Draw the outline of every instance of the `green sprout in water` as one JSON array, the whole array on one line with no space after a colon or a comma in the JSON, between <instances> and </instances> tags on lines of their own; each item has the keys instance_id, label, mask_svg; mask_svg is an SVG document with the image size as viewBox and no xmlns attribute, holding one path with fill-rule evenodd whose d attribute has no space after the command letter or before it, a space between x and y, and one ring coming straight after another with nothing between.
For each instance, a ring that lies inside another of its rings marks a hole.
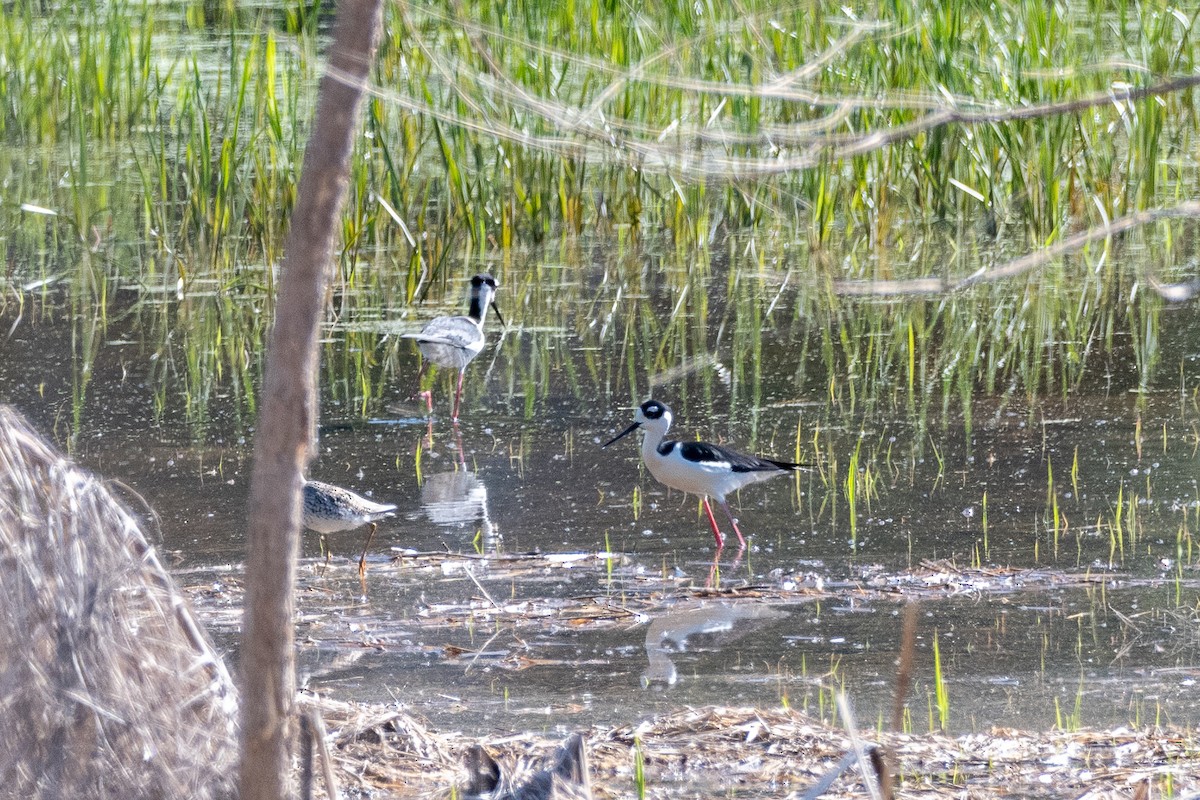
<instances>
[{"instance_id":1,"label":"green sprout in water","mask_svg":"<svg viewBox=\"0 0 1200 800\"><path fill-rule=\"evenodd\" d=\"M644 800L646 793L645 762L643 749L640 737L635 736L634 741L633 755L634 763L634 784L636 796L639 800Z\"/></svg>"},{"instance_id":2,"label":"green sprout in water","mask_svg":"<svg viewBox=\"0 0 1200 800\"><path fill-rule=\"evenodd\" d=\"M949 713L949 704L948 691L943 670L938 634L935 629L932 646L934 662L934 677L937 720L937 730L946 731L948 727ZM931 731L933 730L932 725L933 720L931 718Z\"/></svg>"}]
</instances>

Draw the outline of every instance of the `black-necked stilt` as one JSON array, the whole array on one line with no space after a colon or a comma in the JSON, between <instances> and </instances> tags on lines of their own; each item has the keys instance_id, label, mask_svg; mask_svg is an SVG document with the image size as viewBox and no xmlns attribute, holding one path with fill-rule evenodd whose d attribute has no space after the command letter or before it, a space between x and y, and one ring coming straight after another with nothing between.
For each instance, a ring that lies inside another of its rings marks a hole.
<instances>
[{"instance_id":1,"label":"black-necked stilt","mask_svg":"<svg viewBox=\"0 0 1200 800\"><path fill-rule=\"evenodd\" d=\"M419 333L403 334L403 338L411 338L416 340L423 359L417 378L418 387L429 362L460 371L452 414L452 420L458 420L465 368L481 351L485 343L483 329L484 317L489 306L493 309L501 324L506 324L494 300L497 288L496 280L490 274L482 273L471 278L470 306L467 316L444 316L433 319ZM432 395L426 395L428 407L432 412Z\"/></svg>"},{"instance_id":2,"label":"black-necked stilt","mask_svg":"<svg viewBox=\"0 0 1200 800\"><path fill-rule=\"evenodd\" d=\"M660 401L649 400L636 410L634 423L603 446L607 447L638 428L643 428L642 458L652 476L662 484L701 497L719 550L724 547L724 537L719 530L709 503L709 498L715 499L726 513L743 549L746 543L725 498L727 494L748 485L799 469L805 465L741 454L706 442L682 442L664 439L672 421L672 410Z\"/></svg>"},{"instance_id":3,"label":"black-necked stilt","mask_svg":"<svg viewBox=\"0 0 1200 800\"><path fill-rule=\"evenodd\" d=\"M393 515L397 505L375 502L344 488L320 481L308 480L303 485L303 526L320 534L327 564L329 557L325 541L326 534L356 529L366 524L372 525L359 562L360 577L365 573L365 556L377 528L377 520Z\"/></svg>"}]
</instances>

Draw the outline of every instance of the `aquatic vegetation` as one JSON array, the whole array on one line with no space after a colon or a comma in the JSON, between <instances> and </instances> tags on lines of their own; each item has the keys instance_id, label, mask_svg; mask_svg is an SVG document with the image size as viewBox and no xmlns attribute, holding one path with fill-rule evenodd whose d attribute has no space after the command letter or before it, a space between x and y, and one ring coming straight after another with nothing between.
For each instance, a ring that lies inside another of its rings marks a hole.
<instances>
[{"instance_id":1,"label":"aquatic vegetation","mask_svg":"<svg viewBox=\"0 0 1200 800\"><path fill-rule=\"evenodd\" d=\"M937 631L935 629L932 644L934 693L930 699L930 709L929 728L930 732L947 730L950 711L949 697Z\"/></svg>"},{"instance_id":2,"label":"aquatic vegetation","mask_svg":"<svg viewBox=\"0 0 1200 800\"><path fill-rule=\"evenodd\" d=\"M851 10L839 4L663 7L620 16L596 2L560 7L542 2L502 11L483 3L393 6L350 188L331 306L333 331L348 345L329 348L324 377L333 401L369 414L398 368L408 366L377 309L405 309L414 299L453 294L449 280L489 259L526 300L522 350L537 363L504 361L529 416L549 393L549 374L565 371L578 394L595 390L642 399L650 376L715 358L739 408L822 389L846 415L881 406L905 410L922 426L953 409L971 419L979 392L1020 402L1077 391L1098 358L1133 357L1127 385L1145 391L1158 373L1162 303L1127 256L1169 280L1189 259L1187 219L1161 219L1004 280L937 296L881 298L879 282L993 272L1013 256L1187 195L1195 130L1188 73L1197 47L1187 20L1165 9L1120 5L1089 14L1067 5L938 6L917 1ZM262 338L313 96L321 29L303 10L207 13L122 2L66 8L17 3L0 24L0 37L14 71L0 89L12 194L25 203L0 210L11 237L9 286L29 286L73 271L72 291L116 282L169 316L145 337L160 366L159 409L182 408L203 431L215 393L252 417ZM123 309L130 295L102 290L80 308ZM597 246L610 254L596 278L581 282ZM796 356L782 358L770 340L782 337ZM710 398L715 388L703 371L697 391ZM572 331L576 345L545 334ZM196 330L192 317L221 321Z\"/></svg>"}]
</instances>

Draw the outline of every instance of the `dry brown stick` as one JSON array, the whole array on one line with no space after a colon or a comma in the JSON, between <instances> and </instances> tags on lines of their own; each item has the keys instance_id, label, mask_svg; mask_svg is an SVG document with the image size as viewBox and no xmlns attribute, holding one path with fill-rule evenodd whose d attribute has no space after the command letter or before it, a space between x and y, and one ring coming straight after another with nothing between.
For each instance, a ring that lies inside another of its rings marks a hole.
<instances>
[{"instance_id":1,"label":"dry brown stick","mask_svg":"<svg viewBox=\"0 0 1200 800\"><path fill-rule=\"evenodd\" d=\"M911 599L905 606L902 622L902 635L897 669L891 729L898 732L903 730L905 704L907 694L912 682L915 647L915 638L917 626L919 602Z\"/></svg>"},{"instance_id":2,"label":"dry brown stick","mask_svg":"<svg viewBox=\"0 0 1200 800\"><path fill-rule=\"evenodd\" d=\"M837 705L842 715L844 726L851 741L852 750L855 755L863 781L871 800L881 800L881 792L877 774L872 763L867 757L865 748L858 734L856 723L852 708L844 692L839 692L836 696Z\"/></svg>"},{"instance_id":3,"label":"dry brown stick","mask_svg":"<svg viewBox=\"0 0 1200 800\"><path fill-rule=\"evenodd\" d=\"M905 702L912 681L919 602L911 599L905 606L902 622L902 631L896 675L896 681L891 728L895 731L903 731ZM870 753L870 763L874 769L880 792L884 800L891 800L895 795L896 760L889 748L881 745L872 749Z\"/></svg>"},{"instance_id":4,"label":"dry brown stick","mask_svg":"<svg viewBox=\"0 0 1200 800\"><path fill-rule=\"evenodd\" d=\"M300 800L313 800L313 745L314 735L310 715L305 713L300 715L300 777L299 796Z\"/></svg>"},{"instance_id":5,"label":"dry brown stick","mask_svg":"<svg viewBox=\"0 0 1200 800\"><path fill-rule=\"evenodd\" d=\"M319 710L314 706L310 706L306 713L316 750L322 769L322 773L326 789L326 793L329 800L339 800L340 793L333 768L333 763L328 744L328 734L322 717Z\"/></svg>"},{"instance_id":6,"label":"dry brown stick","mask_svg":"<svg viewBox=\"0 0 1200 800\"><path fill-rule=\"evenodd\" d=\"M301 486L316 428L317 338L327 276L334 249L360 111L382 21L382 0L343 0L339 3L326 74L321 80L313 130L306 149L297 200L286 242L276 318L269 345L259 430L256 437L250 499L242 664L242 747L239 784L241 800L282 800L289 795L290 751L295 732L294 589L299 546Z\"/></svg>"}]
</instances>

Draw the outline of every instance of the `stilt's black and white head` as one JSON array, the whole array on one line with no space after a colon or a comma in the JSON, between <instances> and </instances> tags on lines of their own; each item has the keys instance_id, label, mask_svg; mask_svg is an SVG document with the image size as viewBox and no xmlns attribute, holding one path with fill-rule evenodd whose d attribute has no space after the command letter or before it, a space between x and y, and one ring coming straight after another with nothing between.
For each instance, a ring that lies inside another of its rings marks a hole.
<instances>
[{"instance_id":1,"label":"stilt's black and white head","mask_svg":"<svg viewBox=\"0 0 1200 800\"><path fill-rule=\"evenodd\" d=\"M491 307L502 325L506 325L500 312L494 300L497 290L497 284L492 275L485 273L481 273L474 276L471 280L471 301L469 316L476 321L482 321L487 308Z\"/></svg>"},{"instance_id":2,"label":"stilt's black and white head","mask_svg":"<svg viewBox=\"0 0 1200 800\"><path fill-rule=\"evenodd\" d=\"M660 438L665 435L672 422L672 413L670 408L665 404L655 400L649 400L641 405L635 412L635 420L627 429L602 446L607 447L630 433L640 428Z\"/></svg>"}]
</instances>

